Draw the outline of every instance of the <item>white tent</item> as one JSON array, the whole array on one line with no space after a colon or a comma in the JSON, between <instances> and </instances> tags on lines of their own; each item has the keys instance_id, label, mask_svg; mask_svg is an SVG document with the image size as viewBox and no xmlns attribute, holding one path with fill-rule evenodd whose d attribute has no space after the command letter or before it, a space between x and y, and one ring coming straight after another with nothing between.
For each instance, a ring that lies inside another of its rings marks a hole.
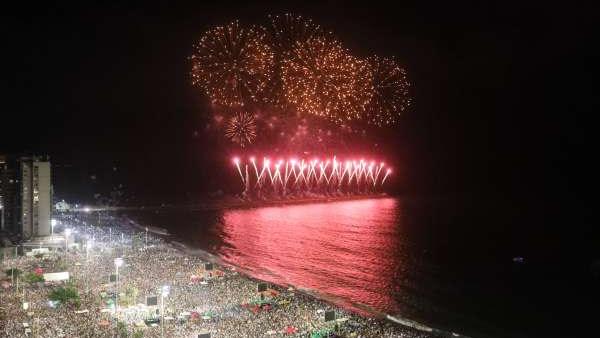
<instances>
[{"instance_id":1,"label":"white tent","mask_svg":"<svg viewBox=\"0 0 600 338\"><path fill-rule=\"evenodd\" d=\"M44 280L47 281L58 281L69 280L69 272L67 271L63 272L51 273L44 273Z\"/></svg>"}]
</instances>

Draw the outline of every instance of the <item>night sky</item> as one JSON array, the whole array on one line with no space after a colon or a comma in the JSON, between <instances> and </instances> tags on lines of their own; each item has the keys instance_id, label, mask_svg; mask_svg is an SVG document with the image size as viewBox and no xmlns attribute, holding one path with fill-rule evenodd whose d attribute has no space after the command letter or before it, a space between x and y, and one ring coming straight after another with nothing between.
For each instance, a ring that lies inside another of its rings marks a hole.
<instances>
[{"instance_id":1,"label":"night sky","mask_svg":"<svg viewBox=\"0 0 600 338\"><path fill-rule=\"evenodd\" d=\"M594 8L555 7L549 3L525 5L517 1L486 4L448 2L443 6L428 2L393 6L367 1L352 3L342 1L241 4L230 1L178 3L145 1L137 4L32 6L12 9L3 13L3 101L0 152L30 152L52 156L57 195L70 199L88 199L91 193L121 182L139 201L170 202L193 200L219 188L231 189L219 179L230 158L221 141L203 132L209 109L200 89L192 87L189 74L192 45L208 27L238 18L243 22L256 23L266 22L266 15L288 12L306 15L330 30L359 57L374 54L396 56L408 71L414 87L414 105L394 129L386 131L385 157L399 170L393 182L393 191L415 194L483 193L521 199L529 203L563 201L576 205L585 200L593 153L591 146L591 115L599 106L593 95L597 60L592 52Z\"/></svg>"},{"instance_id":2,"label":"night sky","mask_svg":"<svg viewBox=\"0 0 600 338\"><path fill-rule=\"evenodd\" d=\"M595 183L598 175L597 150L592 144L598 125L592 122L600 107L597 90L599 75L596 27L600 21L597 8L563 2L558 6L552 2L500 1L495 3L447 1L440 5L426 0L413 4L395 0L393 5L375 1L336 1L258 2L206 1L122 1L112 5L25 3L18 8L2 7L2 102L0 126L0 153L47 154L51 156L56 197L93 203L95 192L105 194L120 184L129 204L186 203L201 200L218 190L239 191L239 180L231 164L232 151L225 140L205 131L211 110L201 90L192 86L190 57L194 44L208 28L237 19L244 23L267 23L267 14L300 13L332 31L356 56L395 56L405 68L413 85L413 105L396 126L382 131L379 136L385 140L377 151L395 169L387 190L402 197L404 202L441 199L448 202L445 208L406 208L407 212L422 210L408 218L437 225L434 232L423 235L464 251L466 257L506 246L538 252L554 284L546 284L536 277L526 290L538 288L537 282L548 287L539 292L547 309L556 309L564 326L597 314L597 309L581 316L575 303L583 299L591 304L598 298L597 280L589 279L590 263L600 258L600 234L595 223ZM568 302L562 307L544 293L560 293L563 284ZM551 331L554 323L543 324Z\"/></svg>"}]
</instances>

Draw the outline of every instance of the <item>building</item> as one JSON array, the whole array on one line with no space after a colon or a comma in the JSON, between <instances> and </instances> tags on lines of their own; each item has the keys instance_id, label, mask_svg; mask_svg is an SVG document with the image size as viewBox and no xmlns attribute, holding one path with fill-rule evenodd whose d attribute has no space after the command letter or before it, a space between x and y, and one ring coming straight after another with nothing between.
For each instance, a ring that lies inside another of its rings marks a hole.
<instances>
[{"instance_id":1,"label":"building","mask_svg":"<svg viewBox=\"0 0 600 338\"><path fill-rule=\"evenodd\" d=\"M0 155L0 204L2 207L0 210L0 230L12 233L16 232L15 223L17 208L16 200L17 196L16 171L16 163L15 159L9 156Z\"/></svg>"},{"instance_id":2,"label":"building","mask_svg":"<svg viewBox=\"0 0 600 338\"><path fill-rule=\"evenodd\" d=\"M61 201L60 201L55 204L54 211L59 212L67 212L71 210L71 205L70 205L63 200Z\"/></svg>"},{"instance_id":3,"label":"building","mask_svg":"<svg viewBox=\"0 0 600 338\"><path fill-rule=\"evenodd\" d=\"M24 239L40 236L49 236L51 231L52 196L51 167L48 158L34 157L20 157L0 156L0 196L2 203L1 226L3 231L20 235Z\"/></svg>"}]
</instances>

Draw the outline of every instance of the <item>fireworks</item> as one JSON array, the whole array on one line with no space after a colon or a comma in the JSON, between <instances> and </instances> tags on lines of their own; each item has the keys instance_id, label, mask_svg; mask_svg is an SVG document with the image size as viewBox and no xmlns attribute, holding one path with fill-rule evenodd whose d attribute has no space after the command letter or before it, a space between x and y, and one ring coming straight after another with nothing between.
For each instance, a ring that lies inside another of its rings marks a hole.
<instances>
[{"instance_id":1,"label":"fireworks","mask_svg":"<svg viewBox=\"0 0 600 338\"><path fill-rule=\"evenodd\" d=\"M281 15L269 16L271 23L269 29L271 45L276 52L284 58L288 57L296 46L302 44L315 37L320 37L324 35L322 28L318 25L312 22L312 20L286 13L287 14Z\"/></svg>"},{"instance_id":2,"label":"fireworks","mask_svg":"<svg viewBox=\"0 0 600 338\"><path fill-rule=\"evenodd\" d=\"M233 142L239 144L243 148L247 145L252 143L256 136L256 126L254 116L248 113L239 113L230 118L227 124L225 132L225 136Z\"/></svg>"},{"instance_id":3,"label":"fireworks","mask_svg":"<svg viewBox=\"0 0 600 338\"><path fill-rule=\"evenodd\" d=\"M381 58L376 56L368 59L373 73L373 95L368 106L366 119L368 123L378 126L390 125L395 123L398 116L407 109L410 104L409 89L410 85L407 79L406 71L402 68L392 59L386 58Z\"/></svg>"},{"instance_id":4,"label":"fireworks","mask_svg":"<svg viewBox=\"0 0 600 338\"><path fill-rule=\"evenodd\" d=\"M354 57L337 41L329 37L316 37L296 46L293 51L293 57L284 61L282 68L282 75L285 95L288 101L294 105L299 112L315 115L327 118L338 123L361 118L365 108L372 95L372 74L368 63Z\"/></svg>"},{"instance_id":5,"label":"fireworks","mask_svg":"<svg viewBox=\"0 0 600 338\"><path fill-rule=\"evenodd\" d=\"M287 109L289 103L286 98L283 89L283 81L281 75L283 62L289 60L295 47L303 44L310 39L319 36L323 36L324 33L320 26L313 23L312 20L286 13L282 15L269 16L270 24L267 28L270 44L274 52L274 75L273 80L270 84L268 97L271 103L275 106L282 109Z\"/></svg>"},{"instance_id":6,"label":"fireworks","mask_svg":"<svg viewBox=\"0 0 600 338\"><path fill-rule=\"evenodd\" d=\"M362 129L362 138L366 136L366 123L380 127L395 124L400 114L407 110L411 103L409 84L405 70L392 58L371 57L365 60L353 56L334 36L309 19L296 15L286 14L270 17L265 29L258 26L243 26L237 21L208 30L196 45L191 59L193 84L200 86L211 101L214 115L211 120L217 129L225 130L225 136L242 147L254 142L258 133L262 136L257 145L277 142L275 149L289 151L326 151L344 149ZM231 115L242 110L248 114Z\"/></svg>"},{"instance_id":7,"label":"fireworks","mask_svg":"<svg viewBox=\"0 0 600 338\"><path fill-rule=\"evenodd\" d=\"M207 31L196 46L194 54L191 58L192 62L192 75L193 83L203 88L214 104L230 107L241 106L257 102L264 101L262 94L271 78L273 63L273 53L267 42L266 32L261 28L254 27L246 28L241 26L237 20L225 26L219 26Z\"/></svg>"},{"instance_id":8,"label":"fireworks","mask_svg":"<svg viewBox=\"0 0 600 338\"><path fill-rule=\"evenodd\" d=\"M391 173L391 169L385 167L384 162L366 161L364 159L340 161L335 157L322 160L317 158L311 159L305 159L291 158L287 160L281 159L273 161L266 157L258 164L255 157L250 157L248 162L242 163L237 156L233 160L243 185L245 186L245 194L253 193L260 196L265 194L284 195L295 193L336 193L345 192L358 193L373 192L382 185ZM242 164L245 168L245 176L241 168Z\"/></svg>"}]
</instances>

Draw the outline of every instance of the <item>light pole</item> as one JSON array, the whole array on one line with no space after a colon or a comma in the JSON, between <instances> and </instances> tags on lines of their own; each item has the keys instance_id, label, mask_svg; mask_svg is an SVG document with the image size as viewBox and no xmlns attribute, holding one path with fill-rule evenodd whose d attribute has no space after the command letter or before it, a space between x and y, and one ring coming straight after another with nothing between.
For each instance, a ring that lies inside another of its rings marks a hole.
<instances>
[{"instance_id":1,"label":"light pole","mask_svg":"<svg viewBox=\"0 0 600 338\"><path fill-rule=\"evenodd\" d=\"M123 265L123 258L117 257L119 258L115 258L114 262L116 269L116 285L115 304L115 317L117 316L118 310L118 306L119 286L119 267Z\"/></svg>"},{"instance_id":2,"label":"light pole","mask_svg":"<svg viewBox=\"0 0 600 338\"><path fill-rule=\"evenodd\" d=\"M93 244L93 237L92 239L88 239L87 243L86 244L86 261L89 261L89 251L91 248Z\"/></svg>"},{"instance_id":3,"label":"light pole","mask_svg":"<svg viewBox=\"0 0 600 338\"><path fill-rule=\"evenodd\" d=\"M89 291L89 251L91 247L93 244L93 237L92 239L88 239L88 240L86 244L86 293L90 292Z\"/></svg>"},{"instance_id":4,"label":"light pole","mask_svg":"<svg viewBox=\"0 0 600 338\"><path fill-rule=\"evenodd\" d=\"M65 238L65 262L68 258L68 238L71 233L71 229L68 228L64 230Z\"/></svg>"},{"instance_id":5,"label":"light pole","mask_svg":"<svg viewBox=\"0 0 600 338\"><path fill-rule=\"evenodd\" d=\"M51 219L51 238L53 238L53 230L57 223L57 220L55 219Z\"/></svg>"},{"instance_id":6,"label":"light pole","mask_svg":"<svg viewBox=\"0 0 600 338\"><path fill-rule=\"evenodd\" d=\"M145 250L147 247L148 231L148 229L149 228L145 227Z\"/></svg>"},{"instance_id":7,"label":"light pole","mask_svg":"<svg viewBox=\"0 0 600 338\"><path fill-rule=\"evenodd\" d=\"M161 288L161 337L164 337L164 298L168 296L170 289L169 285L163 285Z\"/></svg>"}]
</instances>

